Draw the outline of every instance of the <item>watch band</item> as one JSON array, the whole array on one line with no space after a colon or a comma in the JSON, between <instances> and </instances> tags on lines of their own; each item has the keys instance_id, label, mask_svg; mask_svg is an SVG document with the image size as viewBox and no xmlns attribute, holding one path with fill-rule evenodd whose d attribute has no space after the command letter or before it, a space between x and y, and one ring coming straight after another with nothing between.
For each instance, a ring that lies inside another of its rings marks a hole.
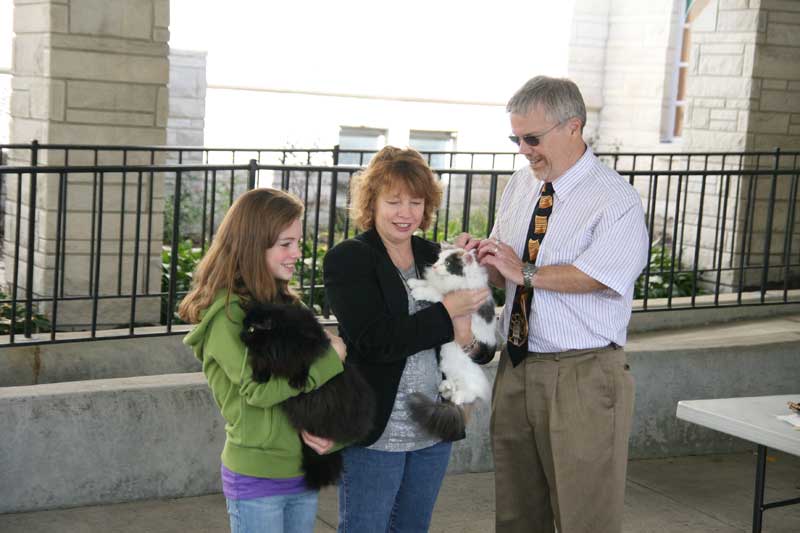
<instances>
[{"instance_id":1,"label":"watch band","mask_svg":"<svg viewBox=\"0 0 800 533\"><path fill-rule=\"evenodd\" d=\"M532 263L525 262L522 267L523 284L525 288L532 289L533 287L533 278L539 268Z\"/></svg>"}]
</instances>

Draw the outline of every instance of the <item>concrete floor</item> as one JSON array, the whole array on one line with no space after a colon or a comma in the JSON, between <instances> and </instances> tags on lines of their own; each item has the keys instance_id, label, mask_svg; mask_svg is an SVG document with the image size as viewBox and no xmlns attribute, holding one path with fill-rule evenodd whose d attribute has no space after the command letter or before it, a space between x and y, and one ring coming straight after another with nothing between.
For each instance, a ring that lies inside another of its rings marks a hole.
<instances>
[{"instance_id":1,"label":"concrete floor","mask_svg":"<svg viewBox=\"0 0 800 533\"><path fill-rule=\"evenodd\" d=\"M624 525L624 533L720 533L749 532L751 528L755 456L750 453L632 461L629 466ZM160 501L144 501L92 507L0 515L0 533L179 533L188 532L207 533L228 531L224 500L220 493L206 496ZM431 528L432 532L486 533L494 531L494 499L493 472L486 473L451 475L446 478L437 503ZM800 493L800 458L770 452L767 469L767 501L797 497ZM769 510L765 514L763 533L800 533L800 505ZM325 490L321 495L315 533L331 533L337 522L335 490Z\"/></svg>"}]
</instances>

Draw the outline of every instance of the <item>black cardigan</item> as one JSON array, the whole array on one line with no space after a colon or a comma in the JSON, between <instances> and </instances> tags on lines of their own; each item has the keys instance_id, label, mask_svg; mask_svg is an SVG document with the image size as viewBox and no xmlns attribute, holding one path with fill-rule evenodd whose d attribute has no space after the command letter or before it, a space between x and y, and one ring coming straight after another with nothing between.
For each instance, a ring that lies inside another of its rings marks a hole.
<instances>
[{"instance_id":1,"label":"black cardigan","mask_svg":"<svg viewBox=\"0 0 800 533\"><path fill-rule=\"evenodd\" d=\"M372 444L382 435L391 413L407 357L425 349L435 348L454 339L452 322L443 304L437 303L412 315L408 313L409 303L406 289L377 232L372 229L333 247L324 258L324 282L328 302L339 323L339 333L347 346L347 361L357 366L376 393L376 416L372 432L359 444L365 446ZM440 249L438 244L412 236L412 249L416 266L420 272L436 261Z\"/></svg>"}]
</instances>

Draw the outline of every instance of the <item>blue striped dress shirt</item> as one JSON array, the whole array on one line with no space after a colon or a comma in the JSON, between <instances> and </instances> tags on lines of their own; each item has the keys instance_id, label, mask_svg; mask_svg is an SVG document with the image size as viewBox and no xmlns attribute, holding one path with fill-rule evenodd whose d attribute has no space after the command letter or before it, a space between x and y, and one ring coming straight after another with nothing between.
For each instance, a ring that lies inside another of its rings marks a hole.
<instances>
[{"instance_id":1,"label":"blue striped dress shirt","mask_svg":"<svg viewBox=\"0 0 800 533\"><path fill-rule=\"evenodd\" d=\"M649 254L649 240L640 196L632 186L617 173L603 164L588 147L582 157L569 169L554 181L554 203L547 230L536 260L537 267L552 265L572 265L608 288L588 293L567 293L534 288L529 327L528 351L536 352L555 352L602 347L614 343L623 346L626 341L626 332L631 313L634 283L646 264ZM529 166L515 172L503 193L492 236L510 245L521 258L529 224L543 184L534 175ZM516 284L506 280L506 300L500 325L502 335L507 335Z\"/></svg>"}]
</instances>

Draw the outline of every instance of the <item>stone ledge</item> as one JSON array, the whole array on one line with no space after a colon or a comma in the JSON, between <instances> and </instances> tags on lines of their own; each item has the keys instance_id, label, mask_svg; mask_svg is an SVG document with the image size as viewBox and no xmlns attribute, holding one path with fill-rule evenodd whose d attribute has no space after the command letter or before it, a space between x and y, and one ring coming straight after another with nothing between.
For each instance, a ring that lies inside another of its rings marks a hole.
<instances>
[{"instance_id":1,"label":"stone ledge","mask_svg":"<svg viewBox=\"0 0 800 533\"><path fill-rule=\"evenodd\" d=\"M51 34L51 43L53 48L69 50L80 50L94 52L101 52L159 57L166 57L168 53L168 46L163 43L156 43L149 40L135 40L112 36L105 36L74 34Z\"/></svg>"},{"instance_id":2,"label":"stone ledge","mask_svg":"<svg viewBox=\"0 0 800 533\"><path fill-rule=\"evenodd\" d=\"M0 459L16 483L0 485L0 513L144 499L195 495L219 489L219 455L224 439L223 425L201 373L187 373L0 388L0 426L14 429L0 435ZM799 316L773 321L755 321L738 325L741 343L731 342L731 327L695 329L693 342L685 331L633 338L626 351L638 388L630 446L632 458L653 457L741 450L748 444L677 420L674 411L678 400L796 392L796 354L800 344ZM492 469L488 432L489 408L481 404L468 425L467 439L455 444L449 472L483 471ZM496 371L496 360L483 368L491 381ZM745 335L763 330L764 335L755 341ZM775 338L778 331L792 335Z\"/></svg>"}]
</instances>

